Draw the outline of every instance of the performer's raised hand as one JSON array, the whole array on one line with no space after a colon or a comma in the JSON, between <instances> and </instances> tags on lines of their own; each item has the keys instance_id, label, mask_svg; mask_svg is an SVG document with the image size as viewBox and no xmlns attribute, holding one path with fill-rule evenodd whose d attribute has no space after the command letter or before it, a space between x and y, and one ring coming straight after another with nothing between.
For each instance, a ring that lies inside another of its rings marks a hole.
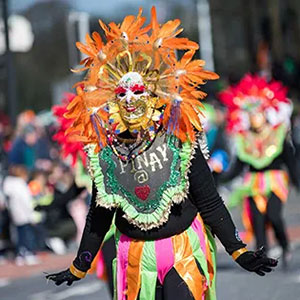
<instances>
[{"instance_id":1,"label":"performer's raised hand","mask_svg":"<svg viewBox=\"0 0 300 300\"><path fill-rule=\"evenodd\" d=\"M262 246L261 248L254 252L255 251L246 251L237 257L235 260L240 266L248 271L253 272L261 276L265 276L265 273L269 273L276 267L278 263L277 259L270 258L266 255L264 246L263 248Z\"/></svg>"},{"instance_id":2,"label":"performer's raised hand","mask_svg":"<svg viewBox=\"0 0 300 300\"><path fill-rule=\"evenodd\" d=\"M54 281L57 286L61 285L63 282L67 282L67 286L71 286L74 281L77 281L81 279L77 277L70 272L70 269L68 269L57 273L55 273L46 275L46 279Z\"/></svg>"}]
</instances>

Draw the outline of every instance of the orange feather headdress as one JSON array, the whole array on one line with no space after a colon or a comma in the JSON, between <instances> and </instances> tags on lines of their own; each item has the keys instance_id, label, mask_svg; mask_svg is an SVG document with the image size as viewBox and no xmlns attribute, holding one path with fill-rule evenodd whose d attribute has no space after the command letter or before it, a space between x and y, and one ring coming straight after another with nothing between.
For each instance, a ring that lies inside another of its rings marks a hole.
<instances>
[{"instance_id":1,"label":"orange feather headdress","mask_svg":"<svg viewBox=\"0 0 300 300\"><path fill-rule=\"evenodd\" d=\"M85 143L97 143L98 150L107 145L106 131L115 131L109 122L110 112L107 105L116 98L115 90L120 79L128 72L137 72L141 75L148 93L157 98L154 109L165 108L160 121L167 133L174 135L182 141L194 141L196 131L202 131L200 119L200 100L207 95L198 88L208 80L218 79L218 74L203 69L205 62L197 59L193 60L193 56L198 48L198 44L186 38L179 38L178 34L184 29L178 29L180 23L178 19L169 21L162 25L158 23L154 6L151 11L151 21L149 25L144 26L146 18L141 16L141 8L137 16L126 16L121 24L109 23L108 27L100 20L100 26L104 31L106 42L103 41L99 33L93 31L92 36L86 35L86 45L79 42L76 45L81 52L88 56L79 63L84 67L77 71L88 70L85 80L77 84L77 97L68 105L68 111L65 116L74 120L67 132ZM176 50L181 50L185 51L181 59L177 61Z\"/></svg>"}]
</instances>

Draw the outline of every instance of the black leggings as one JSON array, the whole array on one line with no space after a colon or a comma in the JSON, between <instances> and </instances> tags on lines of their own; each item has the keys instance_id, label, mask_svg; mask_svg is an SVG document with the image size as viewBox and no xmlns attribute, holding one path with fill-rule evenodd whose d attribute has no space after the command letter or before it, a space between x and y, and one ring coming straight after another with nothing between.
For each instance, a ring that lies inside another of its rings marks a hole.
<instances>
[{"instance_id":1,"label":"black leggings","mask_svg":"<svg viewBox=\"0 0 300 300\"><path fill-rule=\"evenodd\" d=\"M157 282L156 289L156 295L155 300L172 300L177 299L188 300L192 300L194 299L188 287L178 274L173 267L167 274L164 280L163 287L158 280ZM112 260L116 257L115 244L114 238L112 237L103 245L102 250L103 255L106 267L108 278L108 284L111 295L113 295L113 285L112 264ZM202 270L200 266L197 261L197 266L202 274ZM140 300L147 300L145 299L139 299Z\"/></svg>"},{"instance_id":2,"label":"black leggings","mask_svg":"<svg viewBox=\"0 0 300 300\"><path fill-rule=\"evenodd\" d=\"M176 299L189 300L193 300L194 298L188 287L184 281L183 281L174 268L172 268L168 273L165 278L164 280L163 287L158 281L156 288L156 295L155 300L172 300ZM139 299L142 300L146 300L144 299Z\"/></svg>"},{"instance_id":3,"label":"black leggings","mask_svg":"<svg viewBox=\"0 0 300 300\"><path fill-rule=\"evenodd\" d=\"M156 287L156 291L155 300L172 300L176 299L189 300L195 300L187 285L181 278L177 272L173 267L166 275L162 286L157 279ZM112 262L115 257L116 257L115 242L113 237L103 244L102 251L106 267L108 278L108 285L112 297L113 295L113 285ZM197 266L201 274L203 275L203 271L199 263L196 261ZM141 299L138 297L139 300L148 300L146 299Z\"/></svg>"},{"instance_id":4,"label":"black leggings","mask_svg":"<svg viewBox=\"0 0 300 300\"><path fill-rule=\"evenodd\" d=\"M250 206L252 215L252 219L257 248L264 246L268 249L268 245L266 235L266 223L269 222L273 229L276 237L279 243L284 250L288 248L288 241L284 223L282 215L282 202L273 192L268 200L267 206L267 210L265 215L260 212L257 208L253 198L250 198Z\"/></svg>"},{"instance_id":5,"label":"black leggings","mask_svg":"<svg viewBox=\"0 0 300 300\"><path fill-rule=\"evenodd\" d=\"M102 248L102 252L105 265L107 274L108 284L109 290L112 297L113 297L113 273L112 264L113 260L116 256L116 249L114 237L112 237L106 241L103 245Z\"/></svg>"},{"instance_id":6,"label":"black leggings","mask_svg":"<svg viewBox=\"0 0 300 300\"><path fill-rule=\"evenodd\" d=\"M172 268L165 277L163 287L158 280L157 282L156 289L156 295L155 300L172 300L177 299L188 300L192 300L194 299L192 295L185 282L183 281L174 268ZM115 252L115 247L114 238L110 238L103 246L102 249L108 277L108 285L112 296L113 294L113 286L112 265L112 261L115 257L116 253ZM201 271L201 267L197 264L200 271ZM139 299L140 300L147 300L145 299Z\"/></svg>"}]
</instances>

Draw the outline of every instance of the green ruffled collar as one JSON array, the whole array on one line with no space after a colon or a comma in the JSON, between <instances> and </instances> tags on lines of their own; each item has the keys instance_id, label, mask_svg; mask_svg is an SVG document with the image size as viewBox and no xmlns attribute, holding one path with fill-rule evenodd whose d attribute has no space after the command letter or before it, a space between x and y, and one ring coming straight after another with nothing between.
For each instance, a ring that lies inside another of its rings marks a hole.
<instances>
[{"instance_id":1,"label":"green ruffled collar","mask_svg":"<svg viewBox=\"0 0 300 300\"><path fill-rule=\"evenodd\" d=\"M147 211L147 207L141 211L137 206L142 204L136 199L134 195L125 190L118 182L117 178L113 175L114 169L114 162L111 158L113 154L111 148L108 146L102 149L99 154L94 152L96 145L88 145L86 149L89 159L89 170L97 190L97 205L108 208L121 208L124 213L124 217L132 224L137 226L143 230L148 230L159 227L168 220L171 208L174 203L179 203L183 202L187 194L189 186L188 174L196 145L189 142L182 143L180 148L176 146L178 140L173 136L167 136L167 144L173 153L173 160L171 166L171 173L169 179L163 183L157 192L158 197L153 202L149 201L146 205L153 207L152 211ZM104 160L109 164L106 173L110 179L105 181L105 177L99 163L99 158ZM109 184L112 192L108 194L106 187ZM179 171L174 168L180 163Z\"/></svg>"},{"instance_id":2,"label":"green ruffled collar","mask_svg":"<svg viewBox=\"0 0 300 300\"><path fill-rule=\"evenodd\" d=\"M283 124L273 129L272 136L273 140L268 144L270 145L265 145L265 151L264 155L255 155L255 147L256 147L253 143L253 139L250 139L250 133L239 134L236 138L237 154L238 158L242 161L252 166L257 169L262 169L266 167L271 164L273 160L281 154L283 150L283 147L286 136L287 130L286 126Z\"/></svg>"}]
</instances>

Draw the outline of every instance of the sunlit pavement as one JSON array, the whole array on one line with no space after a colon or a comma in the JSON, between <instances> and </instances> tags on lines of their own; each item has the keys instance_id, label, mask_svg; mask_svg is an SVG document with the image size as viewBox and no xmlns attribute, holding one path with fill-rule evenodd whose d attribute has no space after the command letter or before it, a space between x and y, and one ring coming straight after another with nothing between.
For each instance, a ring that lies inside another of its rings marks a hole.
<instances>
[{"instance_id":1,"label":"sunlit pavement","mask_svg":"<svg viewBox=\"0 0 300 300\"><path fill-rule=\"evenodd\" d=\"M7 280L11 281L15 279L22 278L27 278L33 276L38 276L43 274L43 272L51 272L52 270L63 269L68 267L74 258L75 254L60 255L56 255L49 253L39 253L38 256L39 264L29 266L27 265L18 266L12 261L7 262L3 261L0 266L0 280ZM1 282L0 285L1 288Z\"/></svg>"},{"instance_id":2,"label":"sunlit pavement","mask_svg":"<svg viewBox=\"0 0 300 300\"><path fill-rule=\"evenodd\" d=\"M219 255L218 260L217 287L217 291L218 299L223 300L283 300L288 299L295 300L300 299L300 246L293 250L293 256L288 270L284 272L280 264L274 272L263 277L261 277L255 274L246 272L243 270L233 262L229 260L226 254Z\"/></svg>"},{"instance_id":3,"label":"sunlit pavement","mask_svg":"<svg viewBox=\"0 0 300 300\"><path fill-rule=\"evenodd\" d=\"M41 276L35 276L28 279L19 279L12 282L6 282L6 286L2 286L0 289L0 299L3 300L63 300L67 299L74 300L81 300L85 299L92 300L109 300L110 298L105 284L92 276L90 276L79 282L77 282L68 288L65 284L57 287L52 283L48 282ZM0 281L0 287L1 285L1 279Z\"/></svg>"}]
</instances>

